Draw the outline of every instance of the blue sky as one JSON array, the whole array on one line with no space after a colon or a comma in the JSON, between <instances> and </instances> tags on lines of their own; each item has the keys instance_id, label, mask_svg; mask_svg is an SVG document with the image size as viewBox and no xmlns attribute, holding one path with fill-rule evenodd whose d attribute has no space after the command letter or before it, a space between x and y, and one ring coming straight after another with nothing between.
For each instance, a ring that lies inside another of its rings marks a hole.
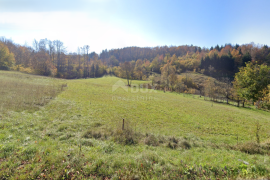
<instances>
[{"instance_id":1,"label":"blue sky","mask_svg":"<svg viewBox=\"0 0 270 180\"><path fill-rule=\"evenodd\" d=\"M166 45L180 45L191 44L203 47L210 47L218 44L233 43L243 44L253 42L257 44L266 44L270 45L270 37L269 33L270 25L270 0L258 0L254 1L246 0L224 1L218 0L214 1L210 0L191 0L187 1L181 0L176 1L168 0L164 1L156 0L79 0L73 1L65 0L0 0L0 36L4 36L11 39L16 43L32 45L33 38L38 40L45 38L53 40L59 39L63 41L68 51L76 51L78 46L90 45L91 50L100 53L102 49L122 48L128 46L150 47Z\"/></svg>"}]
</instances>

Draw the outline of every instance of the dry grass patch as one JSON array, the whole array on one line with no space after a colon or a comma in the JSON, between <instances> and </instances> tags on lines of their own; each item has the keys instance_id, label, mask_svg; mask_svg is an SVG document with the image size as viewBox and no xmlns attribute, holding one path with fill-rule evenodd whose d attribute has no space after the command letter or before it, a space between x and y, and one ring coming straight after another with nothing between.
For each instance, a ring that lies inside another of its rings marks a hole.
<instances>
[{"instance_id":1,"label":"dry grass patch","mask_svg":"<svg viewBox=\"0 0 270 180\"><path fill-rule=\"evenodd\" d=\"M42 106L46 105L49 101L55 98L57 94L64 90L67 85L56 82L56 80L49 78L41 78L37 81L35 76L19 73L11 74L7 72L0 72L0 112L3 112L11 110L15 111L32 110L38 110Z\"/></svg>"},{"instance_id":2,"label":"dry grass patch","mask_svg":"<svg viewBox=\"0 0 270 180\"><path fill-rule=\"evenodd\" d=\"M233 150L238 150L245 153L250 154L263 154L261 155L269 154L270 152L270 144L259 144L255 142L246 142L248 143L244 143L234 146Z\"/></svg>"}]
</instances>

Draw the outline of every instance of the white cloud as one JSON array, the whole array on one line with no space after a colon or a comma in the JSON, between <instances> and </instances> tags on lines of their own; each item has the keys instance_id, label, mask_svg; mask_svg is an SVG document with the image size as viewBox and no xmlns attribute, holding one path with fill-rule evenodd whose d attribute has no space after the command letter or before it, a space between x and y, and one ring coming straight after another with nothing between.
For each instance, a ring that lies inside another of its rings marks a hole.
<instances>
[{"instance_id":1,"label":"white cloud","mask_svg":"<svg viewBox=\"0 0 270 180\"><path fill-rule=\"evenodd\" d=\"M24 44L26 40L31 45L34 38L38 40L45 38L52 40L57 39L63 41L65 46L67 46L67 50L72 51L76 51L78 46L82 46L87 44L90 45L91 51L101 52L102 49L106 49L119 48L129 46L156 46L151 42L148 35L143 32L143 28L131 22L123 22L115 20L102 21L97 17L90 17L89 13L83 12L18 12L14 13L8 12L4 12L0 14L0 27L5 30L0 30L0 36L6 36L7 38L11 38L17 43Z\"/></svg>"}]
</instances>

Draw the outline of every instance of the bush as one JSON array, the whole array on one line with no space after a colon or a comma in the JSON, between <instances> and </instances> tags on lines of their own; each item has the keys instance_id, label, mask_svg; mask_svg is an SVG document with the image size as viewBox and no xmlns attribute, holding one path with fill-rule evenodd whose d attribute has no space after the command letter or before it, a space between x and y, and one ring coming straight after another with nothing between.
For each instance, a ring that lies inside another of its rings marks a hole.
<instances>
[{"instance_id":1,"label":"bush","mask_svg":"<svg viewBox=\"0 0 270 180\"><path fill-rule=\"evenodd\" d=\"M192 80L194 79L187 77L182 78L181 80L184 84L185 86L186 84L187 88L198 89L198 88L197 84Z\"/></svg>"}]
</instances>

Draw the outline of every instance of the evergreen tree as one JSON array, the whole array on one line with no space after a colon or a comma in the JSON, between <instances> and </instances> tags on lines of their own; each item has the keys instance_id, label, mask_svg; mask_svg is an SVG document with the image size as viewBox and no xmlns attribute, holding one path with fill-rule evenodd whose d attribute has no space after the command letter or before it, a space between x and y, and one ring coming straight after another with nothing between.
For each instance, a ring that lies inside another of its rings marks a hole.
<instances>
[{"instance_id":1,"label":"evergreen tree","mask_svg":"<svg viewBox=\"0 0 270 180\"><path fill-rule=\"evenodd\" d=\"M249 52L247 52L242 58L242 66L246 66L246 63L251 61L252 59L252 58Z\"/></svg>"},{"instance_id":2,"label":"evergreen tree","mask_svg":"<svg viewBox=\"0 0 270 180\"><path fill-rule=\"evenodd\" d=\"M220 49L219 45L216 45L215 49L219 51L220 51Z\"/></svg>"}]
</instances>

